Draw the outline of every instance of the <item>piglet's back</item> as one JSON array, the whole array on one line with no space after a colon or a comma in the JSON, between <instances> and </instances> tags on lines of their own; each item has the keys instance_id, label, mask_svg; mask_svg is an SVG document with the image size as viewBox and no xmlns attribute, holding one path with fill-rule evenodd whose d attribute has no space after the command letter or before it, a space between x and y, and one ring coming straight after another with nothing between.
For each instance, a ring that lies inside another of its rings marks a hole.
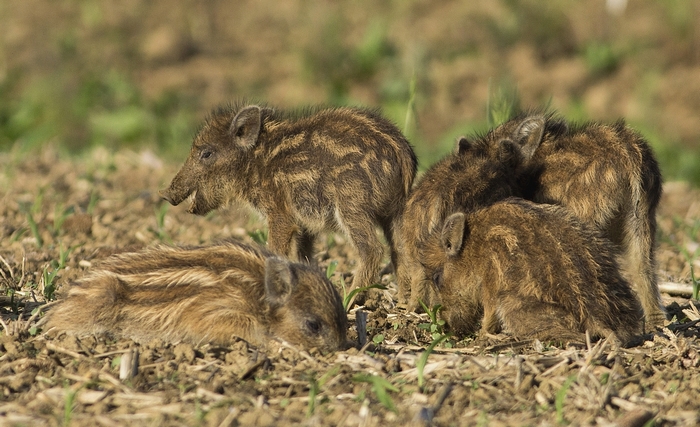
<instances>
[{"instance_id":1,"label":"piglet's back","mask_svg":"<svg viewBox=\"0 0 700 427\"><path fill-rule=\"evenodd\" d=\"M499 275L504 290L509 289L521 296L521 300L533 299L547 303L554 303L571 316L571 327L582 332L587 329L593 334L604 336L612 330L624 344L641 332L642 309L628 282L624 279L614 258L614 250L610 243L595 230L579 222L563 208L552 205L541 205L513 198L474 213L467 222L471 224L474 235L471 240L477 252L488 251L482 255L490 261L490 272ZM503 299L505 305L516 304L511 307L504 307L504 312L515 313L521 312L518 299ZM553 324L535 324L525 327L531 331L551 327ZM515 329L517 324L526 325L528 320L508 322L516 319L503 319Z\"/></svg>"}]
</instances>

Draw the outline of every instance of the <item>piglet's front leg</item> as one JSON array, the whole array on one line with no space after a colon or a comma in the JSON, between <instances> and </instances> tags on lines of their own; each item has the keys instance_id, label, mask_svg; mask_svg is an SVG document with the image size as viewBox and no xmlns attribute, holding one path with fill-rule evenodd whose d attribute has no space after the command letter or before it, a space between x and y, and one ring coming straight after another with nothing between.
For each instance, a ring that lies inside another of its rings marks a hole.
<instances>
[{"instance_id":1,"label":"piglet's front leg","mask_svg":"<svg viewBox=\"0 0 700 427\"><path fill-rule=\"evenodd\" d=\"M298 227L291 219L289 215L285 214L276 214L268 216L268 225L269 229L267 242L269 249L278 254L290 258L294 258L292 251L292 244L296 237L299 231Z\"/></svg>"}]
</instances>

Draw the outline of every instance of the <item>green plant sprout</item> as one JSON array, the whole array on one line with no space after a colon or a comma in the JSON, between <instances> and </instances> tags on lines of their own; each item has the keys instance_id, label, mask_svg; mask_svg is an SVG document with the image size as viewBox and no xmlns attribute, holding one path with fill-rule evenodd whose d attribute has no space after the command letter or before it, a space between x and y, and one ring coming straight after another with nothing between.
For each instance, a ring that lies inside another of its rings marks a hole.
<instances>
[{"instance_id":1,"label":"green plant sprout","mask_svg":"<svg viewBox=\"0 0 700 427\"><path fill-rule=\"evenodd\" d=\"M371 384L372 388L380 403L389 410L395 413L399 412L390 397L388 391L397 392L400 390L386 379L377 375L367 374L358 374L353 377L351 381L358 382L363 382Z\"/></svg>"},{"instance_id":2,"label":"green plant sprout","mask_svg":"<svg viewBox=\"0 0 700 427\"><path fill-rule=\"evenodd\" d=\"M414 120L416 113L415 101L416 97L417 76L414 70L409 86L409 99L407 104L406 115L404 123L404 127L403 131L404 135L409 135L410 127Z\"/></svg>"},{"instance_id":3,"label":"green plant sprout","mask_svg":"<svg viewBox=\"0 0 700 427\"><path fill-rule=\"evenodd\" d=\"M622 55L609 43L591 42L585 47L584 56L586 64L590 72L595 76L603 76L611 73L617 69Z\"/></svg>"},{"instance_id":4,"label":"green plant sprout","mask_svg":"<svg viewBox=\"0 0 700 427\"><path fill-rule=\"evenodd\" d=\"M42 248L44 244L43 238L41 236L38 225L34 217L34 209L30 209L27 205L21 205L20 208L25 214L27 218L28 225L31 232L36 241L38 247Z\"/></svg>"},{"instance_id":5,"label":"green plant sprout","mask_svg":"<svg viewBox=\"0 0 700 427\"><path fill-rule=\"evenodd\" d=\"M110 366L113 371L117 371L121 364L121 360L122 356L121 355L116 357L111 361Z\"/></svg>"},{"instance_id":6,"label":"green plant sprout","mask_svg":"<svg viewBox=\"0 0 700 427\"><path fill-rule=\"evenodd\" d=\"M49 267L45 266L43 270L42 276L43 292L44 298L48 301L55 299L55 295L56 285L54 284L54 280L57 274L58 270L56 269L49 271Z\"/></svg>"},{"instance_id":7,"label":"green plant sprout","mask_svg":"<svg viewBox=\"0 0 700 427\"><path fill-rule=\"evenodd\" d=\"M255 229L254 231L250 232L247 233L250 238L255 242L261 245L266 245L268 238L268 231L263 229Z\"/></svg>"},{"instance_id":8,"label":"green plant sprout","mask_svg":"<svg viewBox=\"0 0 700 427\"><path fill-rule=\"evenodd\" d=\"M10 308L13 313L13 314L18 315L19 313L19 302L15 300L15 298L16 290L12 288L7 288L6 291L6 295L10 297L10 303L9 301Z\"/></svg>"},{"instance_id":9,"label":"green plant sprout","mask_svg":"<svg viewBox=\"0 0 700 427\"><path fill-rule=\"evenodd\" d=\"M314 414L316 406L316 400L317 396L320 392L320 387L317 380L312 375L309 379L309 401L307 409L307 417L311 417Z\"/></svg>"},{"instance_id":10,"label":"green plant sprout","mask_svg":"<svg viewBox=\"0 0 700 427\"><path fill-rule=\"evenodd\" d=\"M564 424L566 421L564 417L563 410L563 404L566 397L568 391L571 386L576 379L576 375L570 375L565 381L561 388L557 392L555 398L555 406L557 422L559 424Z\"/></svg>"},{"instance_id":11,"label":"green plant sprout","mask_svg":"<svg viewBox=\"0 0 700 427\"><path fill-rule=\"evenodd\" d=\"M422 323L418 325L419 328L428 330L431 334L431 338L434 340L441 336L445 334L444 327L445 329L445 321L439 318L439 312L442 308L442 305L439 304L430 309L427 306L423 301L419 299L419 303L420 303L423 309L428 315L430 319L430 323Z\"/></svg>"},{"instance_id":12,"label":"green plant sprout","mask_svg":"<svg viewBox=\"0 0 700 427\"><path fill-rule=\"evenodd\" d=\"M327 249L330 249L338 245L334 233L328 233L326 239L326 243Z\"/></svg>"},{"instance_id":13,"label":"green plant sprout","mask_svg":"<svg viewBox=\"0 0 700 427\"><path fill-rule=\"evenodd\" d=\"M66 426L72 425L71 424L72 413L75 407L75 399L77 392L72 390L66 385L66 394L64 398L65 399L64 404L64 412L63 425Z\"/></svg>"},{"instance_id":14,"label":"green plant sprout","mask_svg":"<svg viewBox=\"0 0 700 427\"><path fill-rule=\"evenodd\" d=\"M198 425L203 425L203 423L208 411L205 410L202 405L199 397L195 397L195 408L194 415Z\"/></svg>"},{"instance_id":15,"label":"green plant sprout","mask_svg":"<svg viewBox=\"0 0 700 427\"><path fill-rule=\"evenodd\" d=\"M421 355L416 363L416 367L418 376L418 384L421 389L423 389L425 384L424 371L429 356L437 345L451 337L451 334L444 334L434 339L424 352Z\"/></svg>"},{"instance_id":16,"label":"green plant sprout","mask_svg":"<svg viewBox=\"0 0 700 427\"><path fill-rule=\"evenodd\" d=\"M62 242L59 247L59 257L58 261L54 260L52 261L52 265L56 271L65 268L68 258L73 250L79 246L69 247L64 249Z\"/></svg>"},{"instance_id":17,"label":"green plant sprout","mask_svg":"<svg viewBox=\"0 0 700 427\"><path fill-rule=\"evenodd\" d=\"M24 234L28 231L27 227L21 226L11 235L10 242L14 243L20 240Z\"/></svg>"},{"instance_id":18,"label":"green plant sprout","mask_svg":"<svg viewBox=\"0 0 700 427\"><path fill-rule=\"evenodd\" d=\"M90 198L86 209L86 213L93 216L94 210L100 198L98 192L95 190L93 190L90 195Z\"/></svg>"},{"instance_id":19,"label":"green plant sprout","mask_svg":"<svg viewBox=\"0 0 700 427\"><path fill-rule=\"evenodd\" d=\"M73 206L71 206L65 209L62 208L61 204L57 204L54 210L54 217L52 227L52 235L55 237L60 234L61 228L68 215L72 214L75 210Z\"/></svg>"},{"instance_id":20,"label":"green plant sprout","mask_svg":"<svg viewBox=\"0 0 700 427\"><path fill-rule=\"evenodd\" d=\"M375 289L386 290L386 287L378 283L363 287L354 289L348 293L346 284L344 279L341 275L340 280L340 284L343 291L343 306L346 312L347 312L351 304L354 299L359 293L364 292L370 289ZM334 260L331 261L326 269L326 276L329 280L331 278L337 269L338 261Z\"/></svg>"},{"instance_id":21,"label":"green plant sprout","mask_svg":"<svg viewBox=\"0 0 700 427\"><path fill-rule=\"evenodd\" d=\"M326 276L329 280L337 269L338 261L336 260L334 260L330 262L326 269Z\"/></svg>"},{"instance_id":22,"label":"green plant sprout","mask_svg":"<svg viewBox=\"0 0 700 427\"><path fill-rule=\"evenodd\" d=\"M31 336L35 336L42 330L35 325L29 328L28 331ZM32 317L38 316L42 309L42 307L35 307L31 312Z\"/></svg>"},{"instance_id":23,"label":"green plant sprout","mask_svg":"<svg viewBox=\"0 0 700 427\"><path fill-rule=\"evenodd\" d=\"M57 275L60 270L65 268L69 255L76 247L71 247L64 249L61 243L59 250L59 260L52 260L50 264L45 266L40 280L42 285L44 298L48 301L55 299L56 284L54 282Z\"/></svg>"},{"instance_id":24,"label":"green plant sprout","mask_svg":"<svg viewBox=\"0 0 700 427\"><path fill-rule=\"evenodd\" d=\"M511 118L520 108L520 102L518 92L516 87L510 84L503 84L494 89L491 84L491 80L489 79L488 87L487 110L488 127L492 128L505 122Z\"/></svg>"},{"instance_id":25,"label":"green plant sprout","mask_svg":"<svg viewBox=\"0 0 700 427\"><path fill-rule=\"evenodd\" d=\"M328 380L337 374L341 366L336 365L317 380L313 374L311 374L309 380L310 384L309 389L309 403L307 409L307 417L311 417L314 413L316 408L316 401L317 397L320 392L322 387L328 382Z\"/></svg>"},{"instance_id":26,"label":"green plant sprout","mask_svg":"<svg viewBox=\"0 0 700 427\"><path fill-rule=\"evenodd\" d=\"M39 190L34 202L31 207L31 212L33 215L37 215L37 216L41 214L43 204L45 188L42 186Z\"/></svg>"},{"instance_id":27,"label":"green plant sprout","mask_svg":"<svg viewBox=\"0 0 700 427\"><path fill-rule=\"evenodd\" d=\"M351 304L354 299L359 293L367 291L371 289L375 289L386 290L387 288L383 285L377 283L367 286L354 289L348 293L346 291L346 287L345 282L343 278L341 278L341 284L343 291L343 306L346 312L347 312Z\"/></svg>"},{"instance_id":28,"label":"green plant sprout","mask_svg":"<svg viewBox=\"0 0 700 427\"><path fill-rule=\"evenodd\" d=\"M156 228L149 227L149 231L153 232L160 241L170 242L172 241L169 236L165 228L165 218L169 207L169 203L161 203L155 210L156 224Z\"/></svg>"}]
</instances>

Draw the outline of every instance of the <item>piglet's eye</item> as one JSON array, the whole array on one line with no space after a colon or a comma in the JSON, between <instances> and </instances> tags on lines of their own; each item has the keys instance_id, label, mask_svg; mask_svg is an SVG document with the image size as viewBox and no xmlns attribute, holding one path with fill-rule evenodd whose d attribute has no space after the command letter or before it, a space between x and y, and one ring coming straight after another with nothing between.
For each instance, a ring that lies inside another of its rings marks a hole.
<instances>
[{"instance_id":1,"label":"piglet's eye","mask_svg":"<svg viewBox=\"0 0 700 427\"><path fill-rule=\"evenodd\" d=\"M322 325L320 321L316 319L307 319L304 323L305 328L310 334L315 335L319 335L321 331L322 327Z\"/></svg>"},{"instance_id":2,"label":"piglet's eye","mask_svg":"<svg viewBox=\"0 0 700 427\"><path fill-rule=\"evenodd\" d=\"M213 153L212 152L208 150L203 150L200 155L200 159L207 159L211 157Z\"/></svg>"}]
</instances>

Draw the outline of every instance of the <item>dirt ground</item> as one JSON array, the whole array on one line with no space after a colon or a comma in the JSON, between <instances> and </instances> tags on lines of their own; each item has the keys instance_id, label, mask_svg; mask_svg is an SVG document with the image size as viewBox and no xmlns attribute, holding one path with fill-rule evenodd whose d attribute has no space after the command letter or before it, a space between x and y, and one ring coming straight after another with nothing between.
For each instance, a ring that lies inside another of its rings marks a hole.
<instances>
[{"instance_id":1,"label":"dirt ground","mask_svg":"<svg viewBox=\"0 0 700 427\"><path fill-rule=\"evenodd\" d=\"M44 304L54 285L57 299L96 260L117 252L162 242L197 244L231 237L252 243L249 233L265 225L244 209L230 208L201 218L186 213L184 206L173 208L160 201L156 191L166 185L178 166L164 163L150 152L96 150L80 159L65 160L48 148L41 156L23 160L1 155L0 195L0 287L7 292L0 299L4 332L0 337L0 423L11 425L364 425L553 425L567 422L576 425L643 425L650 418L656 426L692 426L700 422L697 403L700 392L700 315L688 299L664 294L664 300L675 319L665 330L646 334L644 344L619 350L603 340L584 348L557 348L538 342L514 343L501 334L476 343L471 338L435 347L419 375L419 360L432 341L427 314L408 313L395 305L396 289L393 274L382 277L387 289L349 312L352 325L358 309L367 313L368 345L328 355L312 354L272 342L268 348L256 349L241 341L230 347L174 345L157 341L144 344L101 337L80 339L34 329L33 310ZM690 265L682 253L697 247L700 194L681 183L669 183L660 210L659 276L663 282L689 283ZM321 267L339 261L331 281L340 286L341 276L352 271L355 254L339 235L317 245ZM119 381L120 360L138 350L138 375ZM354 325L349 332L350 339L358 339Z\"/></svg>"},{"instance_id":2,"label":"dirt ground","mask_svg":"<svg viewBox=\"0 0 700 427\"><path fill-rule=\"evenodd\" d=\"M87 115L66 123L68 140L47 136L44 148L29 156L13 149L0 154L0 425L149 425L264 426L293 424L338 426L441 425L500 425L694 426L700 424L700 303L690 300L687 291L662 295L673 319L665 330L648 332L639 346L619 349L602 340L580 348L559 348L538 342L514 342L502 335L442 343L423 359L432 340L430 316L397 308L395 276L381 278L387 288L349 311L352 325L359 310L367 314L368 345L328 355L311 353L272 342L267 348L254 348L242 341L227 347L143 343L99 337L79 339L33 328L46 301L63 296L72 282L102 257L159 243L199 244L230 237L252 243L251 234L265 226L253 213L235 206L200 218L163 203L158 196L180 165L144 149L91 149L81 156L66 159L51 142L95 137L93 125L111 109L130 109L130 95L117 91L102 104L89 104ZM449 145L465 123L485 122L486 106L494 88L504 83L517 87L523 106L549 104L570 117L612 120L622 117L664 140L697 150L700 139L700 26L700 6L682 1L632 1L623 14L606 13L605 2L523 1L468 2L441 0L341 2L275 1L270 0L230 2L190 0L182 2L51 2L33 0L0 3L0 96L3 103L13 94L2 92L7 82L38 91L55 95L55 105L7 118L0 107L0 125L35 116L43 123L79 107L89 86L82 79L132 82L144 106L175 93L194 99L200 118L215 105L250 96L284 108L332 101L384 107L384 112L403 125L412 80L416 85L413 124L405 128L415 146L428 153L444 139ZM700 263L700 192L681 182L667 182L659 213L658 281L689 286ZM356 256L341 236L329 236L315 248L321 268L339 262L332 280L337 286L352 272ZM120 364L138 352L136 376L120 381ZM354 325L348 337L358 339Z\"/></svg>"}]
</instances>

